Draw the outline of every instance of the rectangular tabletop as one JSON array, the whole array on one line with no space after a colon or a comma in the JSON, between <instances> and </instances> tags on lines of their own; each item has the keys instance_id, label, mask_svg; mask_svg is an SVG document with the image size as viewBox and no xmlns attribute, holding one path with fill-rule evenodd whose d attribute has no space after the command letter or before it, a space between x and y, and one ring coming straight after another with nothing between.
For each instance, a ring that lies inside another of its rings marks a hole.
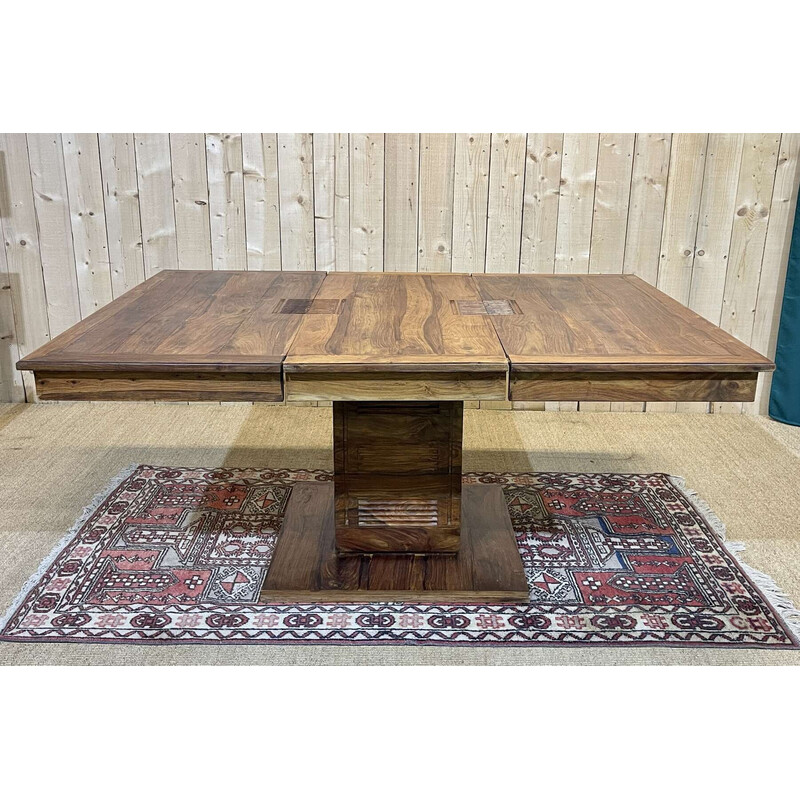
<instances>
[{"instance_id":1,"label":"rectangular tabletop","mask_svg":"<svg viewBox=\"0 0 800 800\"><path fill-rule=\"evenodd\" d=\"M33 370L42 399L279 400L283 398L318 400L752 400L758 371L774 368L771 361L636 277L628 275L490 275L386 273L163 271L114 301L19 362L18 368Z\"/></svg>"},{"instance_id":2,"label":"rectangular tabletop","mask_svg":"<svg viewBox=\"0 0 800 800\"><path fill-rule=\"evenodd\" d=\"M282 400L281 365L302 318L295 308L311 301L324 280L324 273L296 272L163 271L113 301L19 362L18 368L35 371L39 396L44 399L247 400Z\"/></svg>"},{"instance_id":3,"label":"rectangular tabletop","mask_svg":"<svg viewBox=\"0 0 800 800\"><path fill-rule=\"evenodd\" d=\"M716 326L634 275L482 275L474 277L484 301L497 307L491 317L510 363L510 398L517 400L752 400L758 371L774 369L772 362Z\"/></svg>"},{"instance_id":4,"label":"rectangular tabletop","mask_svg":"<svg viewBox=\"0 0 800 800\"><path fill-rule=\"evenodd\" d=\"M462 274L356 273L330 273L314 301L320 312L306 315L284 363L287 398L317 400L421 400L506 399L508 361L488 316L461 312L464 308L481 302L472 278Z\"/></svg>"}]
</instances>

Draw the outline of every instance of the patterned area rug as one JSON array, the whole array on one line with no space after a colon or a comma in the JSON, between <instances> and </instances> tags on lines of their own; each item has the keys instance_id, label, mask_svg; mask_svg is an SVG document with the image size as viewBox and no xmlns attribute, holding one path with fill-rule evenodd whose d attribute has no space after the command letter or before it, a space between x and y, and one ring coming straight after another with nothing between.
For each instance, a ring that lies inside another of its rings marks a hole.
<instances>
[{"instance_id":1,"label":"patterned area rug","mask_svg":"<svg viewBox=\"0 0 800 800\"><path fill-rule=\"evenodd\" d=\"M523 646L538 645L657 645L798 648L800 614L767 576L741 565L732 554L743 546L723 543L724 531L713 513L677 479L663 474L470 474L464 481L501 484L531 588L528 605L257 604L257 598L276 545L293 485L299 481L330 481L332 474L318 471L205 469L140 466L129 469L98 497L25 587L0 623L0 639L48 642L394 644Z\"/></svg>"}]
</instances>

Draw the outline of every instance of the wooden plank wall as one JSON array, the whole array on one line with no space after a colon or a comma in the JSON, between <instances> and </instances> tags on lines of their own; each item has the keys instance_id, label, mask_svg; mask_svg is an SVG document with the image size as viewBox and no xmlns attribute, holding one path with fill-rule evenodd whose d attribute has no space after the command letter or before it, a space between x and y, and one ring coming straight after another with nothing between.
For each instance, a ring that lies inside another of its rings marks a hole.
<instances>
[{"instance_id":1,"label":"wooden plank wall","mask_svg":"<svg viewBox=\"0 0 800 800\"><path fill-rule=\"evenodd\" d=\"M538 133L391 134L373 133L161 133L0 135L0 402L35 400L31 379L12 368L16 360L160 269L351 270L637 274L761 351L773 355L800 170L800 134ZM583 411L685 411L766 413L769 380L760 385L756 404L583 403ZM547 403L547 409L576 410L576 403ZM546 404L519 404L536 410Z\"/></svg>"}]
</instances>

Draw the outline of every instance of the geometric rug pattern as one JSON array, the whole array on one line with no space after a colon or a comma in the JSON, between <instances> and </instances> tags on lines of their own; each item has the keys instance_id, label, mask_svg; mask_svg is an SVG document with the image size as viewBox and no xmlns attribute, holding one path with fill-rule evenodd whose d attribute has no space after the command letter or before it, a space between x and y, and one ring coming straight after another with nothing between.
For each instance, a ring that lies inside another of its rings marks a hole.
<instances>
[{"instance_id":1,"label":"geometric rug pattern","mask_svg":"<svg viewBox=\"0 0 800 800\"><path fill-rule=\"evenodd\" d=\"M798 613L768 578L743 566L724 542L722 526L710 510L675 478L665 475L530 473L465 475L464 482L500 484L506 500L530 588L528 604L423 604L349 603L261 605L256 601L274 552L294 484L300 481L330 481L329 472L300 470L208 469L138 466L125 471L89 508L25 587L0 624L0 639L31 642L387 644L470 646L611 645L797 648L800 628Z\"/></svg>"}]
</instances>

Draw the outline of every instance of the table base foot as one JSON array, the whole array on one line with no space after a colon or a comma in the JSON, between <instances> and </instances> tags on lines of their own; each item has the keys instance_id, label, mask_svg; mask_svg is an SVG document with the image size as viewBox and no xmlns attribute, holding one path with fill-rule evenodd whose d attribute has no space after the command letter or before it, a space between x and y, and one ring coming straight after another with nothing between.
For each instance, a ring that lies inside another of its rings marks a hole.
<instances>
[{"instance_id":1,"label":"table base foot","mask_svg":"<svg viewBox=\"0 0 800 800\"><path fill-rule=\"evenodd\" d=\"M529 595L526 578L501 488L495 485L464 485L462 495L461 547L456 554L337 554L335 547L334 502L333 485L328 483L299 483L294 486L282 532L260 596L260 603L307 602L371 602L477 603L526 602Z\"/></svg>"}]
</instances>

